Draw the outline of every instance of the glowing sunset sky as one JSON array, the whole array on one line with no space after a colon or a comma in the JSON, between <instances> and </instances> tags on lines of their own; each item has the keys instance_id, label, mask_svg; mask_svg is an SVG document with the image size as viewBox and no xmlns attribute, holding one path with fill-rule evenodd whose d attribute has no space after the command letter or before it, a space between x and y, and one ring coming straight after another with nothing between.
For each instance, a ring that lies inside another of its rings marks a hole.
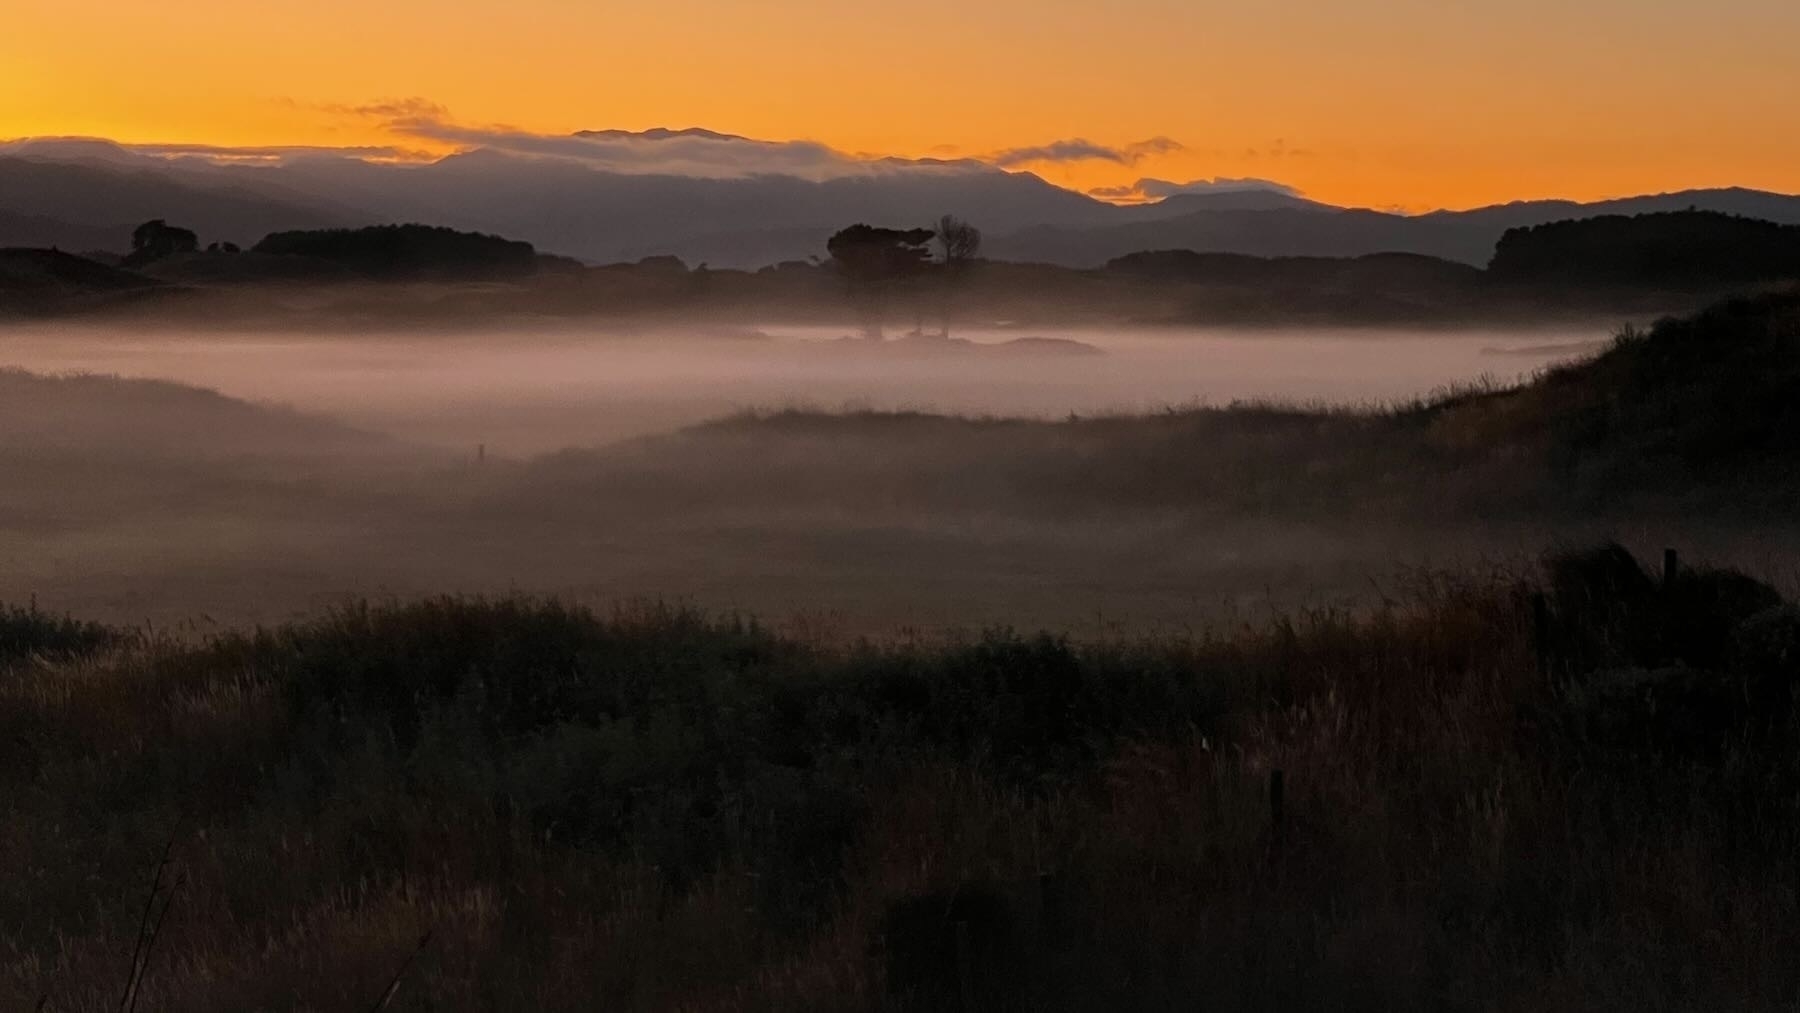
<instances>
[{"instance_id":1,"label":"glowing sunset sky","mask_svg":"<svg viewBox=\"0 0 1800 1013\"><path fill-rule=\"evenodd\" d=\"M878 4L849 0L668 0L631 4L598 0L5 0L0 25L0 137L89 134L124 141L259 145L388 145L446 151L357 108L415 98L442 108L455 123L555 134L587 129L699 126L769 139L813 139L849 153L971 157L1080 137L1116 149L1160 137L1183 146L1126 160L1088 159L1023 165L1055 182L1084 189L1137 180L1248 176L1284 181L1321 200L1373 206L1458 207L1533 196L1593 197L1731 184L1800 193L1800 3L1795 0L1420 0L1213 2L1190 0L927 0Z\"/></svg>"}]
</instances>

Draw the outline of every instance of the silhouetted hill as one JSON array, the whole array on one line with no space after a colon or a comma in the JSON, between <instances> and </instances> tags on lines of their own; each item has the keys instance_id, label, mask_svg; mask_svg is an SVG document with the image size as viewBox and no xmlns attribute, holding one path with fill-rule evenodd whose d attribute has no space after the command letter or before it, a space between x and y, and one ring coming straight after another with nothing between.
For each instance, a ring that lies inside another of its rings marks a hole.
<instances>
[{"instance_id":1,"label":"silhouetted hill","mask_svg":"<svg viewBox=\"0 0 1800 1013\"><path fill-rule=\"evenodd\" d=\"M120 231L152 217L182 223L211 240L249 241L269 232L378 222L417 221L518 238L544 250L603 264L665 254L716 267L753 268L818 254L823 236L851 221L923 224L949 212L984 228L991 257L1089 268L1139 250L1178 249L1270 256L1354 256L1382 252L1410 252L1483 265L1504 231L1561 219L1699 209L1800 224L1800 198L1743 189L1699 190L1588 203L1536 201L1415 215L1331 207L1271 187L1175 195L1153 203L1118 207L1053 185L1038 177L964 162L878 162L857 173L824 180L762 171L723 178L601 170L575 160L478 149L427 164L374 163L328 154L294 156L277 165L215 165L202 160L154 158L98 142L58 141L8 145L0 154L0 231L13 216L17 239L0 232L0 242L123 249L124 236L98 244L93 229ZM69 227L66 237L48 226L56 221Z\"/></svg>"},{"instance_id":2,"label":"silhouetted hill","mask_svg":"<svg viewBox=\"0 0 1800 1013\"><path fill-rule=\"evenodd\" d=\"M1678 289L1694 289L1800 278L1800 227L1712 212L1682 211L1631 216L1610 215L1509 230L1500 240L1489 269L1498 279L1567 285L1621 285Z\"/></svg>"},{"instance_id":3,"label":"silhouetted hill","mask_svg":"<svg viewBox=\"0 0 1800 1013\"><path fill-rule=\"evenodd\" d=\"M1141 250L1188 249L1203 252L1226 252L1268 257L1298 256L1353 257L1384 252L1407 252L1474 263L1484 260L1498 234L1484 227L1452 221L1429 222L1382 212L1313 208L1280 208L1253 210L1204 210L1171 218L1092 227L1042 226L995 237L987 252L997 258L1091 267Z\"/></svg>"},{"instance_id":4,"label":"silhouetted hill","mask_svg":"<svg viewBox=\"0 0 1800 1013\"><path fill-rule=\"evenodd\" d=\"M1425 220L1455 220L1505 230L1563 220L1610 215L1636 215L1693 210L1709 211L1788 224L1800 224L1800 197L1734 187L1729 188L1701 189L1605 200L1587 203L1555 200L1514 202L1463 211L1438 211L1419 216Z\"/></svg>"},{"instance_id":5,"label":"silhouetted hill","mask_svg":"<svg viewBox=\"0 0 1800 1013\"><path fill-rule=\"evenodd\" d=\"M272 257L298 256L337 265L372 278L459 278L514 277L529 274L538 269L538 258L532 244L440 227L410 224L365 227L360 229L278 233L267 236L253 248L252 253Z\"/></svg>"},{"instance_id":6,"label":"silhouetted hill","mask_svg":"<svg viewBox=\"0 0 1800 1013\"><path fill-rule=\"evenodd\" d=\"M0 209L0 247L27 248L60 248L74 251L105 250L120 254L129 248L129 239L134 225L84 225L35 214L26 214Z\"/></svg>"},{"instance_id":7,"label":"silhouetted hill","mask_svg":"<svg viewBox=\"0 0 1800 1013\"><path fill-rule=\"evenodd\" d=\"M0 248L0 290L23 291L46 289L76 289L90 291L111 291L148 287L156 283L142 275L57 250L20 248Z\"/></svg>"},{"instance_id":8,"label":"silhouetted hill","mask_svg":"<svg viewBox=\"0 0 1800 1013\"><path fill-rule=\"evenodd\" d=\"M139 297L158 294L161 287L157 281L136 273L56 250L23 248L0 248L0 314L39 315L110 306Z\"/></svg>"},{"instance_id":9,"label":"silhouetted hill","mask_svg":"<svg viewBox=\"0 0 1800 1013\"><path fill-rule=\"evenodd\" d=\"M328 420L279 407L252 404L209 390L170 382L97 375L44 376L14 369L0 369L0 454L11 460L43 461L71 454L162 460L231 457L243 455L327 455L386 447L391 441Z\"/></svg>"},{"instance_id":10,"label":"silhouetted hill","mask_svg":"<svg viewBox=\"0 0 1800 1013\"><path fill-rule=\"evenodd\" d=\"M1432 520L1606 515L1611 512L1658 509L1787 516L1800 484L1800 292L1733 301L1626 336L1607 352L1514 389L1460 393L1383 410L1321 410L1257 404L1062 421L952 417L914 412L782 412L742 417L598 452L560 455L536 464L517 492L532 503L587 503L599 498L664 505L722 501L735 507L800 502L865 518L903 519L938 512L1010 510L1049 516L1115 517L1131 511L1180 511L1184 516Z\"/></svg>"},{"instance_id":11,"label":"silhouetted hill","mask_svg":"<svg viewBox=\"0 0 1800 1013\"><path fill-rule=\"evenodd\" d=\"M1404 253L1371 254L1352 258L1303 257L1262 258L1237 254L1203 253L1187 250L1136 252L1110 261L1104 269L1109 273L1160 280L1275 287L1288 286L1357 288L1399 286L1419 288L1473 286L1481 283L1483 272L1463 263Z\"/></svg>"},{"instance_id":12,"label":"silhouetted hill","mask_svg":"<svg viewBox=\"0 0 1800 1013\"><path fill-rule=\"evenodd\" d=\"M994 229L1011 229L1041 221L1106 221L1116 209L1029 175L951 168L822 180L773 175L726 179L602 172L574 164L479 152L449 157L430 166L396 169L359 163L312 163L294 168L302 185L310 178L362 196L361 202L387 217L425 221L525 238L541 249L604 264L662 254L676 255L693 264L749 268L821 253L822 237L853 221L930 222L947 213L979 219Z\"/></svg>"},{"instance_id":13,"label":"silhouetted hill","mask_svg":"<svg viewBox=\"0 0 1800 1013\"><path fill-rule=\"evenodd\" d=\"M140 269L147 276L173 283L200 285L237 285L267 283L326 283L356 280L365 276L350 267L322 257L301 255L280 255L250 251L231 253L202 251L159 258Z\"/></svg>"},{"instance_id":14,"label":"silhouetted hill","mask_svg":"<svg viewBox=\"0 0 1800 1013\"><path fill-rule=\"evenodd\" d=\"M1045 225L995 237L987 253L1001 259L1032 260L1087 268L1141 250L1175 249L1260 255L1352 257L1381 252L1408 252L1475 264L1486 264L1502 234L1512 228L1608 214L1635 214L1691 208L1752 216L1781 223L1800 223L1800 198L1739 189L1691 191L1586 204L1559 201L1529 202L1457 212L1443 211L1413 216L1319 205L1254 209L1210 208L1177 216L1094 226Z\"/></svg>"},{"instance_id":15,"label":"silhouetted hill","mask_svg":"<svg viewBox=\"0 0 1800 1013\"><path fill-rule=\"evenodd\" d=\"M1437 434L1478 455L1495 458L1532 447L1557 473L1559 485L1597 499L1635 489L1677 496L1699 488L1743 488L1749 502L1792 494L1800 484L1800 307L1800 289L1721 303L1690 317L1665 319L1647 331L1627 330L1610 350L1594 359L1554 370L1537 382L1517 390L1450 399L1421 414Z\"/></svg>"},{"instance_id":16,"label":"silhouetted hill","mask_svg":"<svg viewBox=\"0 0 1800 1013\"><path fill-rule=\"evenodd\" d=\"M346 224L346 220L320 200L299 197L286 201L219 178L187 173L141 158L127 164L40 161L34 158L0 156L0 215L0 229L15 229L19 232L0 231L0 245L52 245L78 249L129 250L132 228L153 218L179 222L199 233L203 242L228 241L245 244L274 231Z\"/></svg>"},{"instance_id":17,"label":"silhouetted hill","mask_svg":"<svg viewBox=\"0 0 1800 1013\"><path fill-rule=\"evenodd\" d=\"M1344 258L1310 257L1262 257L1177 250L1136 253L1110 261L1098 274L1110 280L1136 279L1180 303L1171 319L1194 321L1333 321L1341 324L1469 319L1512 311L1492 298L1484 271L1462 263L1413 254L1386 253Z\"/></svg>"},{"instance_id":18,"label":"silhouetted hill","mask_svg":"<svg viewBox=\"0 0 1800 1013\"><path fill-rule=\"evenodd\" d=\"M1325 211L1340 210L1335 207L1279 190L1255 187L1243 189L1204 193L1178 193L1154 202L1122 208L1128 216L1149 219L1163 219L1209 211L1311 210Z\"/></svg>"}]
</instances>

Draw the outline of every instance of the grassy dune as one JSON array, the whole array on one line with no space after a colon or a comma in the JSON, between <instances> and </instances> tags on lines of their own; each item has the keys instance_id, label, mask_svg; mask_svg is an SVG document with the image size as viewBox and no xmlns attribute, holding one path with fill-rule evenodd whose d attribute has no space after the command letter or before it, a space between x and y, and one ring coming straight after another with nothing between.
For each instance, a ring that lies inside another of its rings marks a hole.
<instances>
[{"instance_id":1,"label":"grassy dune","mask_svg":"<svg viewBox=\"0 0 1800 1013\"><path fill-rule=\"evenodd\" d=\"M1753 580L1698 570L1664 583L1613 548L1555 560L1543 577L1424 578L1372 616L1310 614L1192 639L1088 644L1002 632L955 643L816 644L774 635L749 622L650 607L603 616L535 600L453 600L340 612L312 623L190 644L117 634L21 611L0 622L0 852L0 1006L74 1011L118 1008L139 953L138 1009L372 1009L397 979L389 1009L956 1009L966 993L978 1009L1788 1009L1800 994L1796 726L1792 718L1800 613Z\"/></svg>"},{"instance_id":2,"label":"grassy dune","mask_svg":"<svg viewBox=\"0 0 1800 1013\"><path fill-rule=\"evenodd\" d=\"M1721 516L1784 515L1799 489L1794 449L1800 436L1800 291L1722 303L1692 317L1666 319L1648 330L1627 329L1603 355L1557 367L1519 387L1472 386L1401 404L1362 408L1237 404L1133 415L1048 421L893 412L828 413L799 410L746 414L665 437L540 459L514 481L520 499L670 504L714 500L739 508L769 504L831 506L869 516L926 511L1108 516L1137 512L1375 519L1418 515L1480 519L1688 510Z\"/></svg>"},{"instance_id":3,"label":"grassy dune","mask_svg":"<svg viewBox=\"0 0 1800 1013\"><path fill-rule=\"evenodd\" d=\"M1610 544L1519 573L1413 574L1366 611L1301 613L1177 637L1083 641L1018 633L870 641L776 633L747 619L649 605L602 614L535 597L451 598L343 610L293 625L183 637L100 627L23 608L0 615L0 1009L570 1010L1613 1009L1791 1010L1800 998L1800 804L1800 608L1766 585L1726 570L1649 568ZM534 528L557 555L575 557L581 532L664 533L710 573L721 563L690 543L713 515L744 525L759 552L783 513L829 548L897 581L901 564L828 536L905 518L1109 518L1174 509L1198 516L1385 518L1593 517L1627 509L1677 518L1785 517L1800 426L1800 295L1734 303L1623 338L1611 352L1514 390L1478 390L1381 412L1213 411L1054 423L792 413L736 420L612 451L486 466L425 513L397 490L348 501L392 526L369 551L393 557L404 526L429 549L470 531ZM345 433L279 418L297 459L330 458ZM302 515L329 501L289 479L256 493ZM84 393L92 382L0 378L21 390ZM144 385L139 396L189 405L193 396Z\"/></svg>"}]
</instances>

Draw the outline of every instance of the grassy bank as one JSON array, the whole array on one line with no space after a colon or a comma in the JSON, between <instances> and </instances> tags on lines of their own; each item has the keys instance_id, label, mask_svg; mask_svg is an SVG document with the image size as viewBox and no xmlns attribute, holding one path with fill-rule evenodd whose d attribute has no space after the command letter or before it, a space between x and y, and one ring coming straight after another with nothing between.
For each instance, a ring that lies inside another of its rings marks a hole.
<instances>
[{"instance_id":1,"label":"grassy bank","mask_svg":"<svg viewBox=\"0 0 1800 1013\"><path fill-rule=\"evenodd\" d=\"M397 981L388 1009L956 1009L966 998L981 1009L1788 1009L1800 994L1796 737L1792 701L1800 618L1767 587L1700 570L1664 584L1615 549L1558 559L1543 576L1426 577L1373 615L1310 614L1178 641L1085 644L998 632L960 642L816 645L774 635L749 622L657 608L600 616L539 600L450 600L345 611L302 625L190 644L110 633L22 611L0 622L0 854L0 1006L70 1011L116 1009L135 978L139 1010L372 1009Z\"/></svg>"},{"instance_id":2,"label":"grassy bank","mask_svg":"<svg viewBox=\"0 0 1800 1013\"><path fill-rule=\"evenodd\" d=\"M1794 448L1800 439L1800 293L1790 291L1717 304L1699 313L1621 332L1603 353L1556 366L1517 386L1480 383L1395 405L1336 406L1242 403L1169 409L1159 413L1043 420L952 416L902 411L749 413L664 436L542 458L529 464L497 501L509 511L546 510L557 516L594 507L694 511L698 503L731 509L812 507L868 517L1007 513L1020 516L1110 518L1157 512L1216 518L1251 516L1371 523L1393 518L1480 521L1649 515L1744 519L1786 518L1800 489Z\"/></svg>"}]
</instances>

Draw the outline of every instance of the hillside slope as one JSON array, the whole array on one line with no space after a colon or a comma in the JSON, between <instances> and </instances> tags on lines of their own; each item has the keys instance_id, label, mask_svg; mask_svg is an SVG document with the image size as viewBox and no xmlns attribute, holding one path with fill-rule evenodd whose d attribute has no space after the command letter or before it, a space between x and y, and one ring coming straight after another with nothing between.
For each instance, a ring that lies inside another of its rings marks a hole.
<instances>
[{"instance_id":1,"label":"hillside slope","mask_svg":"<svg viewBox=\"0 0 1800 1013\"><path fill-rule=\"evenodd\" d=\"M156 297L169 291L152 278L57 250L37 248L0 248L0 318L86 310L119 305L132 300Z\"/></svg>"},{"instance_id":2,"label":"hillside slope","mask_svg":"<svg viewBox=\"0 0 1800 1013\"><path fill-rule=\"evenodd\" d=\"M63 456L125 458L136 461L264 456L329 456L382 447L386 440L324 418L277 406L253 404L205 389L164 381L84 374L49 376L13 369L0 369L0 454L12 459L43 459Z\"/></svg>"},{"instance_id":3,"label":"hillside slope","mask_svg":"<svg viewBox=\"0 0 1800 1013\"><path fill-rule=\"evenodd\" d=\"M820 180L776 173L714 178L604 171L572 162L475 149L425 164L387 164L324 155L298 156L275 165L215 165L203 160L155 158L107 143L63 141L0 145L0 244L124 249L132 224L161 217L199 231L204 242L229 240L247 246L269 232L412 221L509 236L545 251L603 264L665 254L724 268L754 268L822 253L822 236L856 221L902 226L924 225L949 212L986 230L991 257L1086 268L1135 251L1178 248L1270 256L1342 256L1404 251L1482 265L1505 230L1569 218L1699 209L1800 224L1800 197L1737 188L1687 191L1597 202L1525 201L1485 208L1411 215L1331 206L1273 189L1178 195L1153 203L1120 207L1052 184L1038 176L970 163L905 163L862 174Z\"/></svg>"},{"instance_id":4,"label":"hillside slope","mask_svg":"<svg viewBox=\"0 0 1800 1013\"><path fill-rule=\"evenodd\" d=\"M565 454L537 463L522 479L518 494L538 503L654 503L685 511L787 505L874 518L903 518L924 512L1107 516L1122 511L1172 511L1187 515L1412 516L1591 514L1653 503L1702 503L1726 512L1783 510L1800 486L1800 293L1786 292L1726 303L1625 336L1597 359L1557 369L1518 389L1471 391L1376 412L1251 405L1056 422L876 412L833 414L799 411L744 416L607 450Z\"/></svg>"}]
</instances>

